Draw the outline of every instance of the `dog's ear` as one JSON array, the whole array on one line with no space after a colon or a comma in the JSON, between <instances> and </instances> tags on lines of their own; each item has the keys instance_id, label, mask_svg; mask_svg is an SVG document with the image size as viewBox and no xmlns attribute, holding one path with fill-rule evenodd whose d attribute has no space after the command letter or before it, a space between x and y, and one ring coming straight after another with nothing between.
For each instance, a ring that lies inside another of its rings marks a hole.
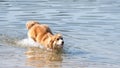
<instances>
[{"instance_id":1,"label":"dog's ear","mask_svg":"<svg viewBox=\"0 0 120 68\"><path fill-rule=\"evenodd\" d=\"M62 37L62 34L58 33L54 36L57 37Z\"/></svg>"}]
</instances>

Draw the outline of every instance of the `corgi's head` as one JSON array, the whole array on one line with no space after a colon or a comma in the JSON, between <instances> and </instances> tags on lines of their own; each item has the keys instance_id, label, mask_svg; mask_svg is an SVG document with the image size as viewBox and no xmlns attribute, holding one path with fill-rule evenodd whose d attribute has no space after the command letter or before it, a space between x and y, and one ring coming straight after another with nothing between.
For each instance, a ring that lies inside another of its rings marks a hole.
<instances>
[{"instance_id":1,"label":"corgi's head","mask_svg":"<svg viewBox=\"0 0 120 68\"><path fill-rule=\"evenodd\" d=\"M64 42L63 38L61 34L57 34L53 36L52 36L50 40L49 45L50 49L59 49L63 48Z\"/></svg>"}]
</instances>

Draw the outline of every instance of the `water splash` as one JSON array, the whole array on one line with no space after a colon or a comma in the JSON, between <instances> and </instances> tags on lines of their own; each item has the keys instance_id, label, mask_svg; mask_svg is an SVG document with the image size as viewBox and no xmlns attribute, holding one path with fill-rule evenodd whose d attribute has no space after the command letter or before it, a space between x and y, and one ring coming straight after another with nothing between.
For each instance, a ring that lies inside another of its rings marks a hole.
<instances>
[{"instance_id":1,"label":"water splash","mask_svg":"<svg viewBox=\"0 0 120 68\"><path fill-rule=\"evenodd\" d=\"M43 48L43 46L42 46L38 43L33 41L32 39L27 38L17 41L16 42L17 45L24 47L38 47Z\"/></svg>"},{"instance_id":2,"label":"water splash","mask_svg":"<svg viewBox=\"0 0 120 68\"><path fill-rule=\"evenodd\" d=\"M38 43L35 42L31 39L27 38L23 38L23 39L16 37L11 37L7 35L3 34L1 34L0 37L0 44L2 44L11 46L22 47L26 47L24 48L29 47L38 47L43 48L43 46L42 46Z\"/></svg>"}]
</instances>

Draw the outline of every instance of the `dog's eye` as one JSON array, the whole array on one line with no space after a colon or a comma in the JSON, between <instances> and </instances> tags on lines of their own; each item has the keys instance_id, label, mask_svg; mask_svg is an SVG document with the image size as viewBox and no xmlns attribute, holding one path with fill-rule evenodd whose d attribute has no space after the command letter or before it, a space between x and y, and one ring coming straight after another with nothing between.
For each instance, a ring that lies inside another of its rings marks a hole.
<instances>
[{"instance_id":1,"label":"dog's eye","mask_svg":"<svg viewBox=\"0 0 120 68\"><path fill-rule=\"evenodd\" d=\"M59 38L56 39L59 40Z\"/></svg>"}]
</instances>

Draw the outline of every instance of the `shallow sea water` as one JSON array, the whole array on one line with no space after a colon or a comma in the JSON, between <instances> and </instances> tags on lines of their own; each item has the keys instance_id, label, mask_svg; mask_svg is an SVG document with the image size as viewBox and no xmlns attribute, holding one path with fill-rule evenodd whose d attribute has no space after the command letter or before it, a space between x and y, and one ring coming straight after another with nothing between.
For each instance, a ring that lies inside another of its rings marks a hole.
<instances>
[{"instance_id":1,"label":"shallow sea water","mask_svg":"<svg viewBox=\"0 0 120 68\"><path fill-rule=\"evenodd\" d=\"M120 1L118 0L1 0L0 3L0 68L119 68L120 66L120 41L119 43L120 37ZM43 50L37 47L32 47L28 44L29 42L24 40L27 40L27 30L25 26L26 22L30 20L36 20L40 22L41 23L49 25L55 35L57 33L62 33L65 41L64 48L62 53L54 53L46 51ZM20 41L25 41L20 43L25 44L23 45L17 44L15 43Z\"/></svg>"}]
</instances>

